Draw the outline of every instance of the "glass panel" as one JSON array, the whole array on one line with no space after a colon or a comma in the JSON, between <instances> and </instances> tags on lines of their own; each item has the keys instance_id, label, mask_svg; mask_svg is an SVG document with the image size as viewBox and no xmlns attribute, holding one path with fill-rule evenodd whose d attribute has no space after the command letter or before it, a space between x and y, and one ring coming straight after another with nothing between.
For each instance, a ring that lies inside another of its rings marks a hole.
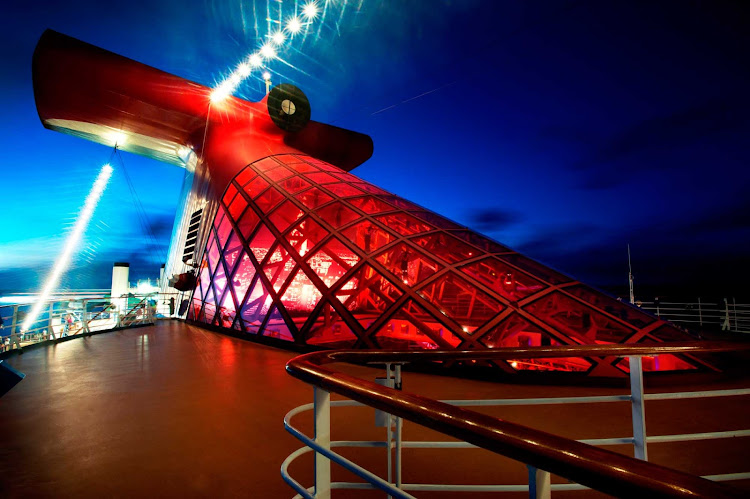
<instances>
[{"instance_id":1,"label":"glass panel","mask_svg":"<svg viewBox=\"0 0 750 499\"><path fill-rule=\"evenodd\" d=\"M225 205L229 205L237 193L237 190L234 185L230 183L230 184L227 189L223 198L222 199L223 204Z\"/></svg>"},{"instance_id":2,"label":"glass panel","mask_svg":"<svg viewBox=\"0 0 750 499\"><path fill-rule=\"evenodd\" d=\"M269 337L289 341L295 341L289 328L282 317L279 311L275 307L269 316L268 322L264 328L263 335Z\"/></svg>"},{"instance_id":3,"label":"glass panel","mask_svg":"<svg viewBox=\"0 0 750 499\"><path fill-rule=\"evenodd\" d=\"M223 293L226 286L227 280L223 265L219 265L215 274L213 278L213 284L215 292L217 297L221 297Z\"/></svg>"},{"instance_id":4,"label":"glass panel","mask_svg":"<svg viewBox=\"0 0 750 499\"><path fill-rule=\"evenodd\" d=\"M350 222L360 218L360 215L355 212L351 209L346 207L342 202L337 201L325 207L318 210L317 214L329 224L336 228L340 227Z\"/></svg>"},{"instance_id":5,"label":"glass panel","mask_svg":"<svg viewBox=\"0 0 750 499\"><path fill-rule=\"evenodd\" d=\"M386 349L435 349L439 347L448 348L455 348L462 342L461 338L452 333L441 323L412 301L407 301L375 335L376 340L380 347Z\"/></svg>"},{"instance_id":6,"label":"glass panel","mask_svg":"<svg viewBox=\"0 0 750 499\"><path fill-rule=\"evenodd\" d=\"M642 361L642 368L644 372L665 371L696 370L697 367L674 355L666 354L652 356L645 356L641 357ZM625 357L615 363L615 366L626 373L630 373L629 358Z\"/></svg>"},{"instance_id":7,"label":"glass panel","mask_svg":"<svg viewBox=\"0 0 750 499\"><path fill-rule=\"evenodd\" d=\"M381 195L380 198L399 208L407 210L411 210L420 211L425 209L411 202L405 200L397 196L393 195Z\"/></svg>"},{"instance_id":8,"label":"glass panel","mask_svg":"<svg viewBox=\"0 0 750 499\"><path fill-rule=\"evenodd\" d=\"M204 258L201 264L200 268L200 272L199 283L201 287L201 298L205 297L206 290L207 290L210 284L210 272L207 260Z\"/></svg>"},{"instance_id":9,"label":"glass panel","mask_svg":"<svg viewBox=\"0 0 750 499\"><path fill-rule=\"evenodd\" d=\"M257 262L261 263L272 246L276 241L275 237L265 225L261 224L260 228L249 244L251 251L255 257Z\"/></svg>"},{"instance_id":10,"label":"glass panel","mask_svg":"<svg viewBox=\"0 0 750 499\"><path fill-rule=\"evenodd\" d=\"M235 179L238 185L242 187L246 184L253 178L257 175L251 168L247 167L243 171L239 173Z\"/></svg>"},{"instance_id":11,"label":"glass panel","mask_svg":"<svg viewBox=\"0 0 750 499\"><path fill-rule=\"evenodd\" d=\"M241 220L238 225L240 232L246 240L250 239L252 233L260 219L253 209L249 208L244 213Z\"/></svg>"},{"instance_id":12,"label":"glass panel","mask_svg":"<svg viewBox=\"0 0 750 499\"><path fill-rule=\"evenodd\" d=\"M193 320L198 321L202 310L202 301L197 298L193 298L192 305L189 310L188 314L188 318Z\"/></svg>"},{"instance_id":13,"label":"glass panel","mask_svg":"<svg viewBox=\"0 0 750 499\"><path fill-rule=\"evenodd\" d=\"M361 195L363 192L348 184L342 183L338 183L336 184L326 185L325 188L336 195L341 198Z\"/></svg>"},{"instance_id":14,"label":"glass panel","mask_svg":"<svg viewBox=\"0 0 750 499\"><path fill-rule=\"evenodd\" d=\"M381 263L395 276L401 281L408 285L414 286L435 273L443 267L424 255L419 251L409 246L402 242L380 254L376 259Z\"/></svg>"},{"instance_id":15,"label":"glass panel","mask_svg":"<svg viewBox=\"0 0 750 499\"><path fill-rule=\"evenodd\" d=\"M269 218L280 232L284 232L287 228L305 213L300 209L291 201L287 200L282 205L277 208Z\"/></svg>"},{"instance_id":16,"label":"glass panel","mask_svg":"<svg viewBox=\"0 0 750 499\"><path fill-rule=\"evenodd\" d=\"M419 211L412 211L411 213L417 217L428 222L437 227L445 229L464 229L464 227L448 219L438 215L432 212L423 210Z\"/></svg>"},{"instance_id":17,"label":"glass panel","mask_svg":"<svg viewBox=\"0 0 750 499\"><path fill-rule=\"evenodd\" d=\"M394 210L394 207L372 196L367 196L363 197L359 197L347 200L347 202L358 208L368 214L375 214Z\"/></svg>"},{"instance_id":18,"label":"glass panel","mask_svg":"<svg viewBox=\"0 0 750 499\"><path fill-rule=\"evenodd\" d=\"M323 228L314 220L310 217L307 217L288 233L286 237L289 242L301 257L305 255L328 235L328 231Z\"/></svg>"},{"instance_id":19,"label":"glass panel","mask_svg":"<svg viewBox=\"0 0 750 499\"><path fill-rule=\"evenodd\" d=\"M565 289L566 292L583 300L595 307L619 318L638 328L643 328L658 319L647 314L635 307L606 295L584 285L579 284ZM690 339L681 336L686 342Z\"/></svg>"},{"instance_id":20,"label":"glass panel","mask_svg":"<svg viewBox=\"0 0 750 499\"><path fill-rule=\"evenodd\" d=\"M263 286L259 278L254 286L241 310L241 316L245 326L245 331L250 333L257 334L260 327L272 303L272 299Z\"/></svg>"},{"instance_id":21,"label":"glass panel","mask_svg":"<svg viewBox=\"0 0 750 499\"><path fill-rule=\"evenodd\" d=\"M416 243L425 249L427 253L440 258L449 263L455 263L478 255L479 251L455 238L444 233L437 233L432 235L423 236L411 239Z\"/></svg>"},{"instance_id":22,"label":"glass panel","mask_svg":"<svg viewBox=\"0 0 750 499\"><path fill-rule=\"evenodd\" d=\"M314 173L310 173L306 174L307 178L314 182L318 184L327 184L339 182L339 180L333 176L329 174L321 172Z\"/></svg>"},{"instance_id":23,"label":"glass panel","mask_svg":"<svg viewBox=\"0 0 750 499\"><path fill-rule=\"evenodd\" d=\"M269 184L266 180L261 177L256 177L244 187L245 192L252 198L255 198L269 186Z\"/></svg>"},{"instance_id":24,"label":"glass panel","mask_svg":"<svg viewBox=\"0 0 750 499\"><path fill-rule=\"evenodd\" d=\"M219 251L216 244L215 238L212 233L210 236L210 243L209 248L207 253L211 274L216 270L216 265L218 261L219 257Z\"/></svg>"},{"instance_id":25,"label":"glass panel","mask_svg":"<svg viewBox=\"0 0 750 499\"><path fill-rule=\"evenodd\" d=\"M320 170L319 169L297 157L289 155L284 157L282 161L285 164L291 167L291 169L298 173L316 172Z\"/></svg>"},{"instance_id":26,"label":"glass panel","mask_svg":"<svg viewBox=\"0 0 750 499\"><path fill-rule=\"evenodd\" d=\"M296 196L299 201L309 209L314 209L332 200L332 197L316 187L314 187L301 193Z\"/></svg>"},{"instance_id":27,"label":"glass panel","mask_svg":"<svg viewBox=\"0 0 750 499\"><path fill-rule=\"evenodd\" d=\"M317 166L322 170L330 172L341 172L344 171L335 166L329 164L323 161L315 159L311 157L305 158L311 163Z\"/></svg>"},{"instance_id":28,"label":"glass panel","mask_svg":"<svg viewBox=\"0 0 750 499\"><path fill-rule=\"evenodd\" d=\"M359 258L347 247L334 237L329 242L324 245L322 249L309 258L308 263L311 268L323 281L328 287L332 286L353 266L358 262Z\"/></svg>"},{"instance_id":29,"label":"glass panel","mask_svg":"<svg viewBox=\"0 0 750 499\"><path fill-rule=\"evenodd\" d=\"M260 208L261 212L268 214L270 210L280 203L285 198L275 187L271 187L259 196L256 200L256 205Z\"/></svg>"},{"instance_id":30,"label":"glass panel","mask_svg":"<svg viewBox=\"0 0 750 499\"><path fill-rule=\"evenodd\" d=\"M524 307L524 310L532 314L557 329L572 336L582 337L588 343L618 343L623 342L633 334L633 330L612 320L589 307L559 292L554 292Z\"/></svg>"},{"instance_id":31,"label":"glass panel","mask_svg":"<svg viewBox=\"0 0 750 499\"><path fill-rule=\"evenodd\" d=\"M322 296L320 292L314 285L303 271L300 269L295 274L289 285L281 298L282 303L294 320L297 316L306 319L313 310ZM300 322L304 323L304 319Z\"/></svg>"},{"instance_id":32,"label":"glass panel","mask_svg":"<svg viewBox=\"0 0 750 499\"><path fill-rule=\"evenodd\" d=\"M255 169L260 172L266 172L280 165L275 159L271 157L267 157L252 164Z\"/></svg>"},{"instance_id":33,"label":"glass panel","mask_svg":"<svg viewBox=\"0 0 750 499\"><path fill-rule=\"evenodd\" d=\"M223 256L230 274L231 273L242 250L242 244L239 239L237 235L233 232L230 238L228 245L223 254Z\"/></svg>"},{"instance_id":34,"label":"glass panel","mask_svg":"<svg viewBox=\"0 0 750 499\"><path fill-rule=\"evenodd\" d=\"M502 296L510 301L516 301L531 295L546 287L539 281L516 269L492 257L488 257L480 261L461 267L462 271L498 293Z\"/></svg>"},{"instance_id":35,"label":"glass panel","mask_svg":"<svg viewBox=\"0 0 750 499\"><path fill-rule=\"evenodd\" d=\"M231 328L235 317L236 311L234 302L230 292L228 290L222 301L221 308L220 306L217 321L218 325L225 328Z\"/></svg>"},{"instance_id":36,"label":"glass panel","mask_svg":"<svg viewBox=\"0 0 750 499\"><path fill-rule=\"evenodd\" d=\"M287 168L283 166L279 166L279 167L272 170L266 172L266 176L272 180L277 182L290 176L294 173Z\"/></svg>"},{"instance_id":37,"label":"glass panel","mask_svg":"<svg viewBox=\"0 0 750 499\"><path fill-rule=\"evenodd\" d=\"M226 243L229 236L232 230L231 223L228 217L224 216L222 209L222 216L220 221L217 227L217 231L220 244L219 243L219 248L223 248Z\"/></svg>"},{"instance_id":38,"label":"glass panel","mask_svg":"<svg viewBox=\"0 0 750 499\"><path fill-rule=\"evenodd\" d=\"M237 269L232 280L235 291L238 301L243 301L245 297L245 294L255 276L255 268L247 254L243 252L241 260L239 261Z\"/></svg>"},{"instance_id":39,"label":"glass panel","mask_svg":"<svg viewBox=\"0 0 750 499\"><path fill-rule=\"evenodd\" d=\"M336 312L330 304L326 303L323 308L320 314L312 325L306 339L306 344L317 345L321 345L331 349L344 348L348 348L354 346L358 338Z\"/></svg>"},{"instance_id":40,"label":"glass panel","mask_svg":"<svg viewBox=\"0 0 750 499\"><path fill-rule=\"evenodd\" d=\"M490 253L502 253L511 252L511 250L504 246L492 240L474 232L466 230L450 232L454 235Z\"/></svg>"},{"instance_id":41,"label":"glass panel","mask_svg":"<svg viewBox=\"0 0 750 499\"><path fill-rule=\"evenodd\" d=\"M508 262L542 280L552 284L559 284L572 281L571 279L539 263L519 254L499 256L500 259Z\"/></svg>"},{"instance_id":42,"label":"glass panel","mask_svg":"<svg viewBox=\"0 0 750 499\"><path fill-rule=\"evenodd\" d=\"M346 229L342 232L348 240L353 242L364 251L368 254L377 250L396 239L396 237L379 226L368 220L366 220Z\"/></svg>"},{"instance_id":43,"label":"glass panel","mask_svg":"<svg viewBox=\"0 0 750 499\"><path fill-rule=\"evenodd\" d=\"M352 312L355 317L365 329L375 320L381 316L403 293L370 266L365 264L352 277L335 295L346 308Z\"/></svg>"},{"instance_id":44,"label":"glass panel","mask_svg":"<svg viewBox=\"0 0 750 499\"><path fill-rule=\"evenodd\" d=\"M215 316L216 306L215 308L213 291L210 287L206 299L204 302L203 312L203 316L201 320L206 323L211 324Z\"/></svg>"},{"instance_id":45,"label":"glass panel","mask_svg":"<svg viewBox=\"0 0 750 499\"><path fill-rule=\"evenodd\" d=\"M282 183L279 185L289 193L295 193L300 191L310 186L310 183L304 180L301 176L296 176L280 182Z\"/></svg>"},{"instance_id":46,"label":"glass panel","mask_svg":"<svg viewBox=\"0 0 750 499\"><path fill-rule=\"evenodd\" d=\"M359 182L361 183L354 183L352 184L366 192L373 194L378 194L387 196L391 196L390 193L369 183Z\"/></svg>"},{"instance_id":47,"label":"glass panel","mask_svg":"<svg viewBox=\"0 0 750 499\"><path fill-rule=\"evenodd\" d=\"M452 318L462 326L464 332L470 334L479 327L495 316L505 308L502 304L455 274L450 273L430 284L418 292L422 296L440 309L442 313Z\"/></svg>"},{"instance_id":48,"label":"glass panel","mask_svg":"<svg viewBox=\"0 0 750 499\"><path fill-rule=\"evenodd\" d=\"M229 211L233 219L236 220L238 219L247 205L247 203L243 195L238 195L229 207Z\"/></svg>"},{"instance_id":49,"label":"glass panel","mask_svg":"<svg viewBox=\"0 0 750 499\"><path fill-rule=\"evenodd\" d=\"M296 264L289 254L281 245L277 245L267 262L263 268L265 274L268 278L275 291L278 293L284 283Z\"/></svg>"},{"instance_id":50,"label":"glass panel","mask_svg":"<svg viewBox=\"0 0 750 499\"><path fill-rule=\"evenodd\" d=\"M394 230L401 234L406 236L422 232L433 230L433 227L408 214L402 212L398 213L378 216L377 219L390 229Z\"/></svg>"}]
</instances>

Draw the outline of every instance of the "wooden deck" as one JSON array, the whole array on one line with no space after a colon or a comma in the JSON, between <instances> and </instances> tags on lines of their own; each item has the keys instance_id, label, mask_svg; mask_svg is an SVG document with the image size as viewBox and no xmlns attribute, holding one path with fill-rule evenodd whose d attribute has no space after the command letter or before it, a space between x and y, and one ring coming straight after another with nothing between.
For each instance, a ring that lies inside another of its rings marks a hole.
<instances>
[{"instance_id":1,"label":"wooden deck","mask_svg":"<svg viewBox=\"0 0 750 499\"><path fill-rule=\"evenodd\" d=\"M294 407L312 401L312 389L286 374L283 364L296 354L217 334L176 321L163 321L157 325L82 338L32 350L6 361L28 376L0 400L0 497L238 497L281 498L294 496L291 489L280 479L279 466L286 456L301 445L283 430L283 415ZM481 450L405 450L404 455L405 482L498 483L525 483L524 466ZM485 410L502 418L566 436L578 438L630 436L630 408L625 402L594 405L489 408ZM749 428L750 397L648 403L646 408L648 433L655 434ZM703 474L750 471L750 438L648 446L650 460L681 470ZM511 385L405 373L404 390L441 398L487 398L618 393L616 389ZM371 408L333 408L333 439L383 439L384 429L374 427ZM384 449L343 451L371 469L384 474ZM292 475L306 485L312 484L312 460L308 454L291 466ZM442 437L407 422L404 438L416 440ZM348 366L344 369L370 379L383 374L379 370ZM300 415L294 422L311 434L311 415ZM333 497L384 497L380 494L347 491ZM594 492L554 493L554 497L596 497ZM415 495L422 497L472 497L452 493ZM354 477L335 470L334 479L355 481ZM612 448L630 454L628 445ZM748 482L734 484L750 489Z\"/></svg>"}]
</instances>

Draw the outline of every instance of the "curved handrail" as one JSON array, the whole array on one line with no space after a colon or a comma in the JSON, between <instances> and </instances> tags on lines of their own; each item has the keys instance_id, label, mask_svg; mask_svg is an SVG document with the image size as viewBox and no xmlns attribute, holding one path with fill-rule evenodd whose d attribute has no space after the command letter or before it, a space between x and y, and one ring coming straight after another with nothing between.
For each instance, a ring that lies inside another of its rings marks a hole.
<instances>
[{"instance_id":1,"label":"curved handrail","mask_svg":"<svg viewBox=\"0 0 750 499\"><path fill-rule=\"evenodd\" d=\"M357 363L409 363L453 360L508 360L520 358L635 356L663 354L715 353L750 349L750 343L718 342L675 343L646 345L596 345L512 348L460 351L413 351L357 350L323 351L298 356L287 363L286 371L300 380L414 422L453 437L612 495L622 497L646 494L650 497L744 497L740 490L689 474L606 450L414 394L393 389L326 368L322 365L338 362Z\"/></svg>"}]
</instances>

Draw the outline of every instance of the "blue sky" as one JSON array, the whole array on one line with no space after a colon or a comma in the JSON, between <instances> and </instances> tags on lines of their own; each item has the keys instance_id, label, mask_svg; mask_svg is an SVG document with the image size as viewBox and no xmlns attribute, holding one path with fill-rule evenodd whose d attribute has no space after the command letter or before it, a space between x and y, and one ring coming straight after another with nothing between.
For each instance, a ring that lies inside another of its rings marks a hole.
<instances>
[{"instance_id":1,"label":"blue sky","mask_svg":"<svg viewBox=\"0 0 750 499\"><path fill-rule=\"evenodd\" d=\"M403 1L331 0L313 32L297 38L270 68L275 82L290 81L304 90L312 103L313 119L372 135L376 154L354 174L469 226L569 274L601 287L627 285L627 243L631 243L637 290L665 289L707 295L742 294L749 276L750 214L747 135L750 73L745 47L750 46L747 14L729 2L463 1ZM31 83L31 55L41 33L48 27L202 84L212 85L258 45L268 31L267 18L287 17L295 11L295 1L210 1L186 3L172 0L159 2L41 2L4 8L0 37L3 65L0 145L4 216L0 233L0 290L32 290L49 269L99 167L111 157L109 148L43 129L36 114ZM155 276L165 255L183 172L179 168L123 153L124 165L115 163L115 179L100 204L74 266L62 283L70 288L107 287L113 261L131 261L133 278ZM240 96L254 101L262 97L263 82L252 78L240 88ZM125 179L126 172L147 215L141 219Z\"/></svg>"}]
</instances>

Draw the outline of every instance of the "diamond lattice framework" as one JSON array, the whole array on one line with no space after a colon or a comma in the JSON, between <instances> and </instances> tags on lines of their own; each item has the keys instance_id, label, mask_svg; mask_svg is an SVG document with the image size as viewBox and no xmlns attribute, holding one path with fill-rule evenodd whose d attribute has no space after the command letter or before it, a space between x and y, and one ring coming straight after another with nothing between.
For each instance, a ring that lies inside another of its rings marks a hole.
<instances>
[{"instance_id":1,"label":"diamond lattice framework","mask_svg":"<svg viewBox=\"0 0 750 499\"><path fill-rule=\"evenodd\" d=\"M386 192L328 163L304 155L282 154L255 161L239 173L225 190L207 241L189 316L192 320L285 341L334 348L459 349L552 345L654 342L693 339L688 334L639 309L593 289L417 205ZM548 370L610 374L628 372L627 362L614 359L520 359L495 365L505 371ZM704 365L694 358L667 355L643 359L646 371L699 369Z\"/></svg>"}]
</instances>

